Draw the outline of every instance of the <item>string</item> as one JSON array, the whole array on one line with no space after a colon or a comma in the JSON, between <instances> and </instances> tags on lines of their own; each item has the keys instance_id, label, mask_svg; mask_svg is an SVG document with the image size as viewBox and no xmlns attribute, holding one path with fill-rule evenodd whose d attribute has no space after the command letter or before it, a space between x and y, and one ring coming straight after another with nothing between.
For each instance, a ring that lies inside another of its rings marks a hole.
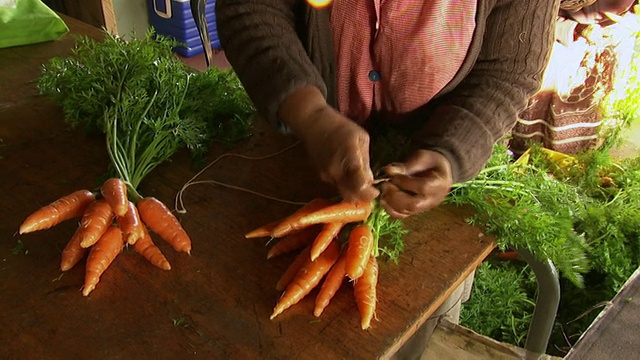
<instances>
[{"instance_id":1,"label":"string","mask_svg":"<svg viewBox=\"0 0 640 360\"><path fill-rule=\"evenodd\" d=\"M303 205L307 202L301 202L293 201L272 196L254 191L253 190L230 184L225 183L215 180L204 180L196 181L194 180L215 164L224 158L229 157L234 157L254 161L265 160L280 155L297 146L300 142L298 141L282 149L268 155L255 157L234 153L226 153L219 156L198 172L182 186L176 195L174 205L177 212L183 214L187 212L183 199L183 194L188 187L198 184L211 184L249 193L258 196L280 202L295 205Z\"/></svg>"}]
</instances>

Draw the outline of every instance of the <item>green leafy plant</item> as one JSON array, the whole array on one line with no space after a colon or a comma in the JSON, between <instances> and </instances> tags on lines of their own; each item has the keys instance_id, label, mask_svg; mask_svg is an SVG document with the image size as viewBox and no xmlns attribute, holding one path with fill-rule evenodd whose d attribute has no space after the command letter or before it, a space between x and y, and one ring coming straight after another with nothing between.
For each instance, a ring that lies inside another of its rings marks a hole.
<instances>
[{"instance_id":1,"label":"green leafy plant","mask_svg":"<svg viewBox=\"0 0 640 360\"><path fill-rule=\"evenodd\" d=\"M401 220L391 218L389 214L376 201L371 214L366 221L366 224L370 226L374 237L373 254L376 258L380 256L397 264L399 260L399 256L404 250L404 237L408 232Z\"/></svg>"},{"instance_id":2,"label":"green leafy plant","mask_svg":"<svg viewBox=\"0 0 640 360\"><path fill-rule=\"evenodd\" d=\"M105 133L107 148L115 175L124 180L134 198L140 198L137 189L141 181L156 167L167 160L182 147L186 147L196 156L202 156L214 139L231 145L249 136L254 109L247 95L233 71L211 68L201 73L192 71L171 52L175 42L149 30L145 37L126 40L108 33L99 41L86 37L78 37L72 56L54 58L44 65L42 74L38 81L40 91L56 100L64 109L65 121L73 127L81 126L87 131Z\"/></svg>"},{"instance_id":3,"label":"green leafy plant","mask_svg":"<svg viewBox=\"0 0 640 360\"><path fill-rule=\"evenodd\" d=\"M516 248L529 250L535 257L543 261L549 259L557 266L562 275L578 286L582 286L581 274L587 271L589 265L586 260L586 248L583 236L573 229L573 220L576 214L584 211L589 201L576 187L555 178L541 165L544 161L541 153L533 152L530 163L514 163L510 154L504 146L497 145L487 167L480 174L470 181L456 185L445 202L458 205L471 205L475 210L475 215L467 220L472 224L481 226L487 233L496 237L497 246L501 249Z\"/></svg>"},{"instance_id":4,"label":"green leafy plant","mask_svg":"<svg viewBox=\"0 0 640 360\"><path fill-rule=\"evenodd\" d=\"M567 276L560 279L561 291L560 305L548 353L563 356L598 315L604 304L613 298L640 264L640 155L619 159L613 158L611 153L624 142L625 132L635 125L640 114L640 84L638 77L638 53L626 71L630 76L623 96L610 96L602 106L606 122L601 134L603 141L600 147L576 155L570 166L564 167L544 156L538 147L533 146L534 156L530 166L536 170L528 172L539 180L545 177L552 186L546 189L548 196L538 198L547 202L555 200L564 211L556 211L551 226L565 234L572 232L579 237L581 245L574 247L575 255L583 253L588 266L580 272L581 283ZM494 304L514 295L505 293L496 283L496 277L481 266L476 276L470 302L462 307L461 317L463 325L499 340L523 346L525 329L517 336L494 330L506 327L513 321L513 316L491 313ZM503 216L487 220L485 216L480 215L472 221L489 226L490 232L504 238L512 227L511 222L521 220ZM479 197L466 198L464 193L455 193L451 200L461 204L473 203L480 213L493 215L501 212L491 207L494 202L483 204ZM521 279L517 293L525 292L530 300L535 299L537 288L534 277L528 276ZM529 270L524 261L500 265L504 277L511 277ZM494 157L495 165L516 170L510 158L501 150L502 158ZM520 235L527 237L537 237L540 229L532 217L529 230ZM509 243L522 246L525 240L509 239ZM501 176L490 176L492 180L505 180ZM565 275L567 266L557 263ZM540 194L546 187L539 186L535 194ZM572 195L565 191L551 191L555 189L567 188ZM549 251L544 250L538 255L547 256ZM486 326L497 322L502 325L491 327ZM538 248L536 244L530 242L529 247ZM563 260L549 256L555 262ZM577 245L577 241L566 243ZM492 170L488 167L486 175Z\"/></svg>"},{"instance_id":5,"label":"green leafy plant","mask_svg":"<svg viewBox=\"0 0 640 360\"><path fill-rule=\"evenodd\" d=\"M476 208L476 216L470 221L486 227L488 233L495 235L503 248L519 247L528 249L542 257L549 256L564 274L561 283L562 295L552 342L557 348L570 347L566 339L576 340L595 318L600 309L597 305L612 299L635 269L640 265L640 157L614 161L605 151L590 151L577 156L571 167L560 171L550 159L544 157L542 152L536 153L530 167L537 169L533 174L545 173L549 177L532 177L529 181L545 179L545 185L537 187L534 193L549 192L544 196L535 196L541 204L531 204L528 196L513 200L533 206L526 211L536 213L542 221L538 223L538 217L519 217L509 213L517 208L510 202L482 201L475 190L452 194L458 204L470 204ZM499 340L522 346L526 328L517 336L496 332L496 328L508 328L514 319L510 316L497 316L492 311L495 303L503 301L504 291L495 284L495 276L490 276L488 271L479 271L475 278L472 302L463 306L462 324L478 332ZM521 292L525 292L531 301L535 300L537 290L535 279L526 277L517 282ZM517 262L498 268L505 272L504 277L513 276L528 269L525 262ZM566 276L568 272L579 268L563 265L558 261L565 260L571 265L577 256L584 265L576 274L581 281L576 283L576 276ZM553 247L568 249L567 254L559 256ZM497 193L488 190L484 195L498 196L504 189ZM576 242L566 240L571 236L580 240ZM488 326L494 322L503 322L500 326ZM557 349L551 347L550 352L557 353ZM551 243L538 242L541 238ZM544 210L554 210L545 215ZM553 238L553 233L557 233L559 238ZM558 182L561 186L549 185ZM544 230L548 226L552 231Z\"/></svg>"},{"instance_id":6,"label":"green leafy plant","mask_svg":"<svg viewBox=\"0 0 640 360\"><path fill-rule=\"evenodd\" d=\"M504 342L514 344L524 344L535 304L527 290L531 287L532 275L528 267L515 266L511 263L501 262L484 262L476 271L476 279L481 279L474 282L473 295L462 307L460 315L460 323L471 327L474 331L494 339L499 339Z\"/></svg>"}]
</instances>

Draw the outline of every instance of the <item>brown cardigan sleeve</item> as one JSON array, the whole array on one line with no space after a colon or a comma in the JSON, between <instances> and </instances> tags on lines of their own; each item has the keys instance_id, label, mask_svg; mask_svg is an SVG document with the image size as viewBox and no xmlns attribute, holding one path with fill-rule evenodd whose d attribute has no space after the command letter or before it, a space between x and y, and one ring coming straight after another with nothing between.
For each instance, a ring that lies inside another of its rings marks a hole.
<instances>
[{"instance_id":1,"label":"brown cardigan sleeve","mask_svg":"<svg viewBox=\"0 0 640 360\"><path fill-rule=\"evenodd\" d=\"M479 15L485 15L487 20L479 18L477 31L485 31L481 41L472 43L472 47L480 47L477 60L463 79L454 87L435 101L436 105L419 133L419 142L425 147L439 151L449 158L453 168L455 182L465 181L475 176L483 168L491 154L494 144L513 128L518 114L525 107L528 100L539 88L543 72L548 60L554 39L554 25L559 5L559 0L489 0L478 2L485 5L478 8Z\"/></svg>"},{"instance_id":2,"label":"brown cardigan sleeve","mask_svg":"<svg viewBox=\"0 0 640 360\"><path fill-rule=\"evenodd\" d=\"M462 70L462 75L435 102L435 110L423 126L419 140L422 146L442 152L451 162L454 172L454 182L464 181L476 175L486 163L495 142L512 128L515 123L518 112L523 109L529 97L538 89L553 41L554 20L558 12L558 0L480 0L477 31L484 35L474 40L470 53L474 58L467 63L474 64ZM323 11L310 11L305 1L289 0L217 0L216 7L218 34L226 55L243 83L259 112L274 124L278 124L277 109L283 99L303 84L317 86L332 104L333 57L330 36L326 36L327 12Z\"/></svg>"},{"instance_id":3,"label":"brown cardigan sleeve","mask_svg":"<svg viewBox=\"0 0 640 360\"><path fill-rule=\"evenodd\" d=\"M281 125L277 115L278 108L282 101L297 88L307 85L315 86L328 98L329 104L333 103L333 92L332 83L327 83L322 79L333 79L333 51L330 37L316 33L319 23L328 23L328 10L311 11L305 1L293 0L217 0L216 5L216 17L218 34L227 59L238 75L259 113L275 125ZM315 54L311 58L308 53Z\"/></svg>"}]
</instances>

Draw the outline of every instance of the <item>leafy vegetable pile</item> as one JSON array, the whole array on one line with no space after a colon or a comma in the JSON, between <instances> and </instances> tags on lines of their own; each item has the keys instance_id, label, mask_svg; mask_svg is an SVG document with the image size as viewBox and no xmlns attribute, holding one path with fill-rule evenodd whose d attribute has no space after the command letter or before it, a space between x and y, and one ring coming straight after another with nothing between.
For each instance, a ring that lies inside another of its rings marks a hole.
<instances>
[{"instance_id":1,"label":"leafy vegetable pile","mask_svg":"<svg viewBox=\"0 0 640 360\"><path fill-rule=\"evenodd\" d=\"M536 195L537 201L522 199L529 207L513 206L511 202L495 201L495 197L517 200L516 195L510 195L508 189L488 189L486 195L499 207L480 200L482 195L474 188L460 189L452 194L451 202L473 204L479 212L473 221L496 235L503 249L513 246L526 248L539 255L541 260L548 255L562 272L560 307L547 353L563 356L591 324L605 304L612 299L640 264L640 156L618 159L614 157L632 123L637 123L640 116L640 70L637 51L629 69L624 70L628 80L627 85L611 94L601 106L606 121L600 134L603 144L596 149L586 151L563 163L546 156L547 152L534 146L534 155L524 170L513 163L504 148L497 148L492 161L494 171L490 167L476 180L503 181L520 181L521 176L512 173L526 174L525 186L512 186ZM537 287L533 272L522 262L504 262L492 257L478 269L471 298L461 309L461 323L478 332L501 341L523 346L528 329ZM538 213L539 217L520 217L506 211L518 208L522 211ZM500 304L502 314L494 312L495 304ZM495 169L509 170L513 173L500 172ZM568 254L558 253L568 248Z\"/></svg>"},{"instance_id":2,"label":"leafy vegetable pile","mask_svg":"<svg viewBox=\"0 0 640 360\"><path fill-rule=\"evenodd\" d=\"M106 175L109 179L92 191L81 190L65 196L37 211L22 224L20 232L25 233L46 229L70 218L82 216L79 227L63 253L60 270L68 271L88 252L84 290L85 297L95 288L100 276L122 250L125 243L134 245L136 251L160 268L170 270L170 264L151 240L149 229L169 243L176 251L191 253L191 240L178 221L163 203L152 197L140 194L138 187L148 174L182 148L188 148L195 158L204 155L213 141L231 144L249 136L254 110L249 98L232 70L209 69L203 73L194 72L173 54L172 48L178 44L151 31L144 38L127 40L105 33L102 42L79 36L72 56L54 58L44 65L42 74L37 83L39 90L59 103L64 110L65 120L70 126L104 134L111 165Z\"/></svg>"},{"instance_id":3,"label":"leafy vegetable pile","mask_svg":"<svg viewBox=\"0 0 640 360\"><path fill-rule=\"evenodd\" d=\"M570 345L566 341L575 341L594 319L597 311L581 317L581 313L596 309L601 302L611 300L640 263L640 157L613 162L606 151L587 152L576 157L570 167L563 169L547 158L544 151L534 148L532 162L524 167L511 163L503 165L509 172L485 172L482 176L490 181L513 181L521 178L520 184L500 189L488 188L482 191L471 183L469 187L461 187L452 194L450 202L472 204L477 210L477 214L471 221L484 227L497 237L500 247L504 250L515 247L529 249L541 259L550 258L561 272L561 302L554 337L559 349ZM523 346L529 321L529 316L536 290L535 278L523 262L500 263L493 260L484 264L479 270L471 300L463 306L462 324L495 339ZM494 303L510 299L509 306L503 308L518 314L510 317L491 313ZM518 278L507 285L499 280L514 277ZM519 194L529 190L531 194Z\"/></svg>"}]
</instances>

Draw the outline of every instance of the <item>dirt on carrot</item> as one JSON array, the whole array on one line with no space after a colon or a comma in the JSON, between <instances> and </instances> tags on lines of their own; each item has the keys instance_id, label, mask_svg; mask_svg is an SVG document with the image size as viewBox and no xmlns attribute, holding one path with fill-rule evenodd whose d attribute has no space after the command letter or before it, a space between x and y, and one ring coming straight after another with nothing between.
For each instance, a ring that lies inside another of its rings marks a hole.
<instances>
[{"instance_id":1,"label":"dirt on carrot","mask_svg":"<svg viewBox=\"0 0 640 360\"><path fill-rule=\"evenodd\" d=\"M313 243L315 239L318 235L321 229L318 227L312 226L290 234L278 240L269 250L267 254L267 259L271 259L271 258L303 248Z\"/></svg>"},{"instance_id":2,"label":"dirt on carrot","mask_svg":"<svg viewBox=\"0 0 640 360\"><path fill-rule=\"evenodd\" d=\"M95 194L88 190L79 190L60 198L49 204L42 207L27 217L21 225L18 233L23 234L41 230L46 230L62 222L73 218L82 216L87 206L95 200Z\"/></svg>"},{"instance_id":3,"label":"dirt on carrot","mask_svg":"<svg viewBox=\"0 0 640 360\"><path fill-rule=\"evenodd\" d=\"M346 277L345 266L346 258L343 253L337 261L331 268L331 269L324 280L320 289L316 297L314 310L313 312L314 316L319 317L327 306L328 306L331 300L342 285Z\"/></svg>"},{"instance_id":4,"label":"dirt on carrot","mask_svg":"<svg viewBox=\"0 0 640 360\"><path fill-rule=\"evenodd\" d=\"M319 284L322 279L338 259L340 253L340 249L337 243L333 242L316 260L311 261L309 257L305 255L305 261L283 293L276 305L270 318L273 319L287 309L301 300L314 288Z\"/></svg>"},{"instance_id":5,"label":"dirt on carrot","mask_svg":"<svg viewBox=\"0 0 640 360\"><path fill-rule=\"evenodd\" d=\"M123 238L125 242L131 245L135 244L138 240L144 237L145 232L144 229L144 225L141 220L138 212L137 208L133 202L127 200L127 207L128 209L125 215L120 216L116 216L117 223L121 230L123 234Z\"/></svg>"},{"instance_id":6,"label":"dirt on carrot","mask_svg":"<svg viewBox=\"0 0 640 360\"><path fill-rule=\"evenodd\" d=\"M141 218L142 222L148 226L150 230L156 233L165 241L173 247L175 251L190 253L192 248L190 238L178 220L166 206L166 205L154 197L145 197L136 204Z\"/></svg>"},{"instance_id":7,"label":"dirt on carrot","mask_svg":"<svg viewBox=\"0 0 640 360\"><path fill-rule=\"evenodd\" d=\"M368 259L363 275L354 281L354 295L361 318L361 327L364 331L369 328L373 317L374 319L377 302L376 290L378 278L378 264L376 258L371 255Z\"/></svg>"},{"instance_id":8,"label":"dirt on carrot","mask_svg":"<svg viewBox=\"0 0 640 360\"><path fill-rule=\"evenodd\" d=\"M307 214L297 219L297 226L300 227L323 223L346 223L363 221L367 219L371 213L372 209L372 203L364 201L349 202L347 201L341 201L339 203L324 207L316 211Z\"/></svg>"},{"instance_id":9,"label":"dirt on carrot","mask_svg":"<svg viewBox=\"0 0 640 360\"><path fill-rule=\"evenodd\" d=\"M118 216L124 216L128 210L128 202L127 188L125 182L119 178L110 178L103 183L100 189L102 196L111 207L114 214Z\"/></svg>"},{"instance_id":10,"label":"dirt on carrot","mask_svg":"<svg viewBox=\"0 0 640 360\"><path fill-rule=\"evenodd\" d=\"M370 227L365 224L360 224L352 229L348 239L348 243L346 251L346 256L345 271L348 277L352 280L358 279L364 272L371 254L374 241L373 235Z\"/></svg>"},{"instance_id":11,"label":"dirt on carrot","mask_svg":"<svg viewBox=\"0 0 640 360\"><path fill-rule=\"evenodd\" d=\"M329 201L321 198L316 198L305 205L290 215L281 220L277 226L271 232L271 237L277 238L282 237L302 228L306 227L299 223L300 218L325 207L331 204Z\"/></svg>"},{"instance_id":12,"label":"dirt on carrot","mask_svg":"<svg viewBox=\"0 0 640 360\"><path fill-rule=\"evenodd\" d=\"M151 236L144 226L142 226L143 232L143 237L141 238L133 245L136 252L143 256L146 259L153 265L161 269L166 270L170 270L171 266L169 262L158 247L155 245Z\"/></svg>"},{"instance_id":13,"label":"dirt on carrot","mask_svg":"<svg viewBox=\"0 0 640 360\"><path fill-rule=\"evenodd\" d=\"M95 244L113 222L114 215L109 204L104 199L98 199L88 206L81 220L78 228L73 237L80 237L80 246L87 248Z\"/></svg>"},{"instance_id":14,"label":"dirt on carrot","mask_svg":"<svg viewBox=\"0 0 640 360\"><path fill-rule=\"evenodd\" d=\"M96 244L91 248L86 262L85 279L82 294L87 296L94 290L102 275L122 250L124 245L121 230L115 226L109 226L105 233L100 238Z\"/></svg>"}]
</instances>

